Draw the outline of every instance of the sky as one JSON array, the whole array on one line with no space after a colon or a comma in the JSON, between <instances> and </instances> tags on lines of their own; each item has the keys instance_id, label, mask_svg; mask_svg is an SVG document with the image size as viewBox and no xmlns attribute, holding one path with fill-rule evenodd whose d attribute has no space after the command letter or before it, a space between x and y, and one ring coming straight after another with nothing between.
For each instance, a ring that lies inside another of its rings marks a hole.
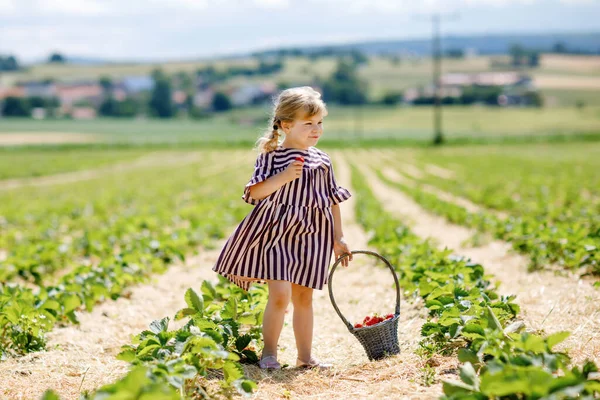
<instances>
[{"instance_id":1,"label":"sky","mask_svg":"<svg viewBox=\"0 0 600 400\"><path fill-rule=\"evenodd\" d=\"M510 33L600 32L600 0L0 0L0 54L14 54L22 63L46 59L51 52L58 51L68 56L87 57L119 61L181 60L249 52L287 46L332 44L381 39L425 38L432 34L428 15L438 11L443 17L442 34L464 35Z\"/></svg>"}]
</instances>

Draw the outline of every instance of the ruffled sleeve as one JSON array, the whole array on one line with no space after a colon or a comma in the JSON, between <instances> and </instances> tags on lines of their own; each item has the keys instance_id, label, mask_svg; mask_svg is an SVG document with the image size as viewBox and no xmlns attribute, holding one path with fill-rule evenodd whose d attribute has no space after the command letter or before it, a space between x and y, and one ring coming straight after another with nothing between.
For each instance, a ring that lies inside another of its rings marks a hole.
<instances>
[{"instance_id":1,"label":"ruffled sleeve","mask_svg":"<svg viewBox=\"0 0 600 400\"><path fill-rule=\"evenodd\" d=\"M332 206L340 203L350 198L352 194L348 190L338 185L334 176L333 163L329 161L330 165L329 166L329 194L328 196Z\"/></svg>"},{"instance_id":2,"label":"ruffled sleeve","mask_svg":"<svg viewBox=\"0 0 600 400\"><path fill-rule=\"evenodd\" d=\"M244 193L242 198L246 203L254 205L258 204L260 200L255 199L250 196L250 187L269 178L272 167L272 158L271 153L261 153L256 159L254 172L250 180L247 184L244 189Z\"/></svg>"}]
</instances>

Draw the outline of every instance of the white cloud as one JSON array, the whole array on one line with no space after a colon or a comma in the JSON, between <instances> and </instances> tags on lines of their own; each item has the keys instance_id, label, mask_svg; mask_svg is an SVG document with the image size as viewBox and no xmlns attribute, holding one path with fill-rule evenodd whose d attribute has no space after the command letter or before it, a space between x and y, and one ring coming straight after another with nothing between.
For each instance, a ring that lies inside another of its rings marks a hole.
<instances>
[{"instance_id":1,"label":"white cloud","mask_svg":"<svg viewBox=\"0 0 600 400\"><path fill-rule=\"evenodd\" d=\"M512 32L536 29L559 30L597 30L600 0L128 0L0 0L0 53L14 53L24 60L44 58L55 49L69 55L79 55L117 59L187 58L220 53L250 51L259 48L306 45L372 39L422 37L429 35L431 28L427 18L434 11L450 17L457 11L461 15L456 23L448 19L442 30L454 33ZM541 27L540 20L549 21ZM526 9L531 12L517 12Z\"/></svg>"},{"instance_id":2,"label":"white cloud","mask_svg":"<svg viewBox=\"0 0 600 400\"><path fill-rule=\"evenodd\" d=\"M38 2L38 12L52 14L64 14L78 16L95 16L109 13L111 9L108 5L94 0L44 0Z\"/></svg>"},{"instance_id":3,"label":"white cloud","mask_svg":"<svg viewBox=\"0 0 600 400\"><path fill-rule=\"evenodd\" d=\"M5 13L11 13L15 11L16 9L15 1L13 0L0 0L0 12Z\"/></svg>"},{"instance_id":4,"label":"white cloud","mask_svg":"<svg viewBox=\"0 0 600 400\"><path fill-rule=\"evenodd\" d=\"M258 6L263 8L272 9L283 9L287 8L291 6L291 4L290 0L254 0L254 3Z\"/></svg>"}]
</instances>

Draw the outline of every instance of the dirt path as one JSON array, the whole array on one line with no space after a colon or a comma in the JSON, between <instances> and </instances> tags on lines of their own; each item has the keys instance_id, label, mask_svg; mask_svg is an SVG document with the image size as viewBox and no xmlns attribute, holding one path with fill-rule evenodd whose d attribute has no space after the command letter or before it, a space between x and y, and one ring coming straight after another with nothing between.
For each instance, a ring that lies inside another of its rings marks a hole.
<instances>
[{"instance_id":1,"label":"dirt path","mask_svg":"<svg viewBox=\"0 0 600 400\"><path fill-rule=\"evenodd\" d=\"M185 306L184 293L190 286L199 291L201 282L206 279L214 279L216 274L210 269L218 254L218 250L203 251L199 256L188 259L184 265L174 265L164 274L156 277L153 283L131 288L129 298L124 297L98 305L91 313L77 313L81 325L55 329L49 333L47 351L29 354L21 358L0 362L0 375L2 383L0 391L0 399L39 399L46 389L52 388L60 395L61 399L78 399L80 391L92 390L105 384L114 382L127 372L129 364L115 359L122 345L131 343L131 337L148 328L151 321L168 316L172 318L176 311ZM184 323L184 320L169 324L172 329Z\"/></svg>"},{"instance_id":2,"label":"dirt path","mask_svg":"<svg viewBox=\"0 0 600 400\"><path fill-rule=\"evenodd\" d=\"M467 256L483 265L488 273L492 274L500 282L499 293L517 295L517 302L521 307L521 315L530 330L543 330L547 333L562 331L571 331L571 336L563 345L576 363L581 363L588 357L600 362L600 291L594 288L590 283L575 276L558 276L549 271L527 272L528 259L511 251L510 244L496 240L477 248L463 247L462 243L474 233L467 228L447 223L443 218L429 214L410 198L401 192L385 185L370 168L363 168L372 188L382 202L385 209L408 223L418 236L434 238L440 246L453 249L459 254Z\"/></svg>"},{"instance_id":3,"label":"dirt path","mask_svg":"<svg viewBox=\"0 0 600 400\"><path fill-rule=\"evenodd\" d=\"M104 141L101 135L78 133L50 132L45 132L41 133L37 132L20 132L18 133L0 133L0 146L30 145L47 144L83 143L91 143Z\"/></svg>"},{"instance_id":4,"label":"dirt path","mask_svg":"<svg viewBox=\"0 0 600 400\"><path fill-rule=\"evenodd\" d=\"M437 398L441 393L441 383L428 387L421 385L424 362L415 353L420 336L420 329L424 321L424 311L421 304L402 303L399 330L401 354L378 362L369 362L361 345L348 331L332 307L326 287L323 291L315 291L314 300L315 320L314 355L320 359L334 364L333 370L328 372L310 371L303 372L292 368L273 373L266 373L254 367L246 369L252 378L259 381L259 388L255 398L264 399L296 398L325 399L386 398ZM358 256L346 270L340 267L335 272L333 287L336 302L348 320L354 322L373 312L393 312L395 297L391 284L392 280L390 271L371 265L369 256ZM345 237L352 250L368 250L366 234L354 219L354 197L341 204ZM295 365L296 350L292 326L293 309L290 305L280 343L280 362ZM343 159L333 153L338 184L351 190L349 167Z\"/></svg>"},{"instance_id":5,"label":"dirt path","mask_svg":"<svg viewBox=\"0 0 600 400\"><path fill-rule=\"evenodd\" d=\"M109 173L122 172L135 169L141 169L159 165L166 166L183 165L197 162L208 153L204 152L158 152L143 156L133 161L121 162L98 168L57 174L31 178L24 178L0 180L0 191L15 189L26 186L40 186L70 183L96 178Z\"/></svg>"},{"instance_id":6,"label":"dirt path","mask_svg":"<svg viewBox=\"0 0 600 400\"><path fill-rule=\"evenodd\" d=\"M422 190L427 193L432 194L444 201L455 204L465 209L471 213L488 213L493 214L497 217L503 219L508 218L509 214L501 211L487 208L472 202L466 198L454 195L429 184L419 183L415 181L423 178L426 174L414 165L401 163L400 167L408 177L398 172L395 168L382 165L381 162L382 158L379 158L380 162L377 164L382 166L381 171L386 178L394 182L413 188L418 186Z\"/></svg>"}]
</instances>

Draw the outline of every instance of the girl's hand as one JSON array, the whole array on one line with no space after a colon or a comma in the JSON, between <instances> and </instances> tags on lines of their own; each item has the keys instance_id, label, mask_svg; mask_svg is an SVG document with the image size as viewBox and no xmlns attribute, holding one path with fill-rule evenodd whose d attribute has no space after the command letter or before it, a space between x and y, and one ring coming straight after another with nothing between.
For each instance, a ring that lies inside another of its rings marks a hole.
<instances>
[{"instance_id":1,"label":"girl's hand","mask_svg":"<svg viewBox=\"0 0 600 400\"><path fill-rule=\"evenodd\" d=\"M342 238L334 240L334 252L336 260L345 254L350 254L350 255L342 260L342 266L347 267L348 267L350 261L352 261L353 257L344 238Z\"/></svg>"},{"instance_id":2,"label":"girl's hand","mask_svg":"<svg viewBox=\"0 0 600 400\"><path fill-rule=\"evenodd\" d=\"M298 156L295 161L289 164L287 168L282 172L287 182L293 181L301 176L303 171L304 159Z\"/></svg>"}]
</instances>

